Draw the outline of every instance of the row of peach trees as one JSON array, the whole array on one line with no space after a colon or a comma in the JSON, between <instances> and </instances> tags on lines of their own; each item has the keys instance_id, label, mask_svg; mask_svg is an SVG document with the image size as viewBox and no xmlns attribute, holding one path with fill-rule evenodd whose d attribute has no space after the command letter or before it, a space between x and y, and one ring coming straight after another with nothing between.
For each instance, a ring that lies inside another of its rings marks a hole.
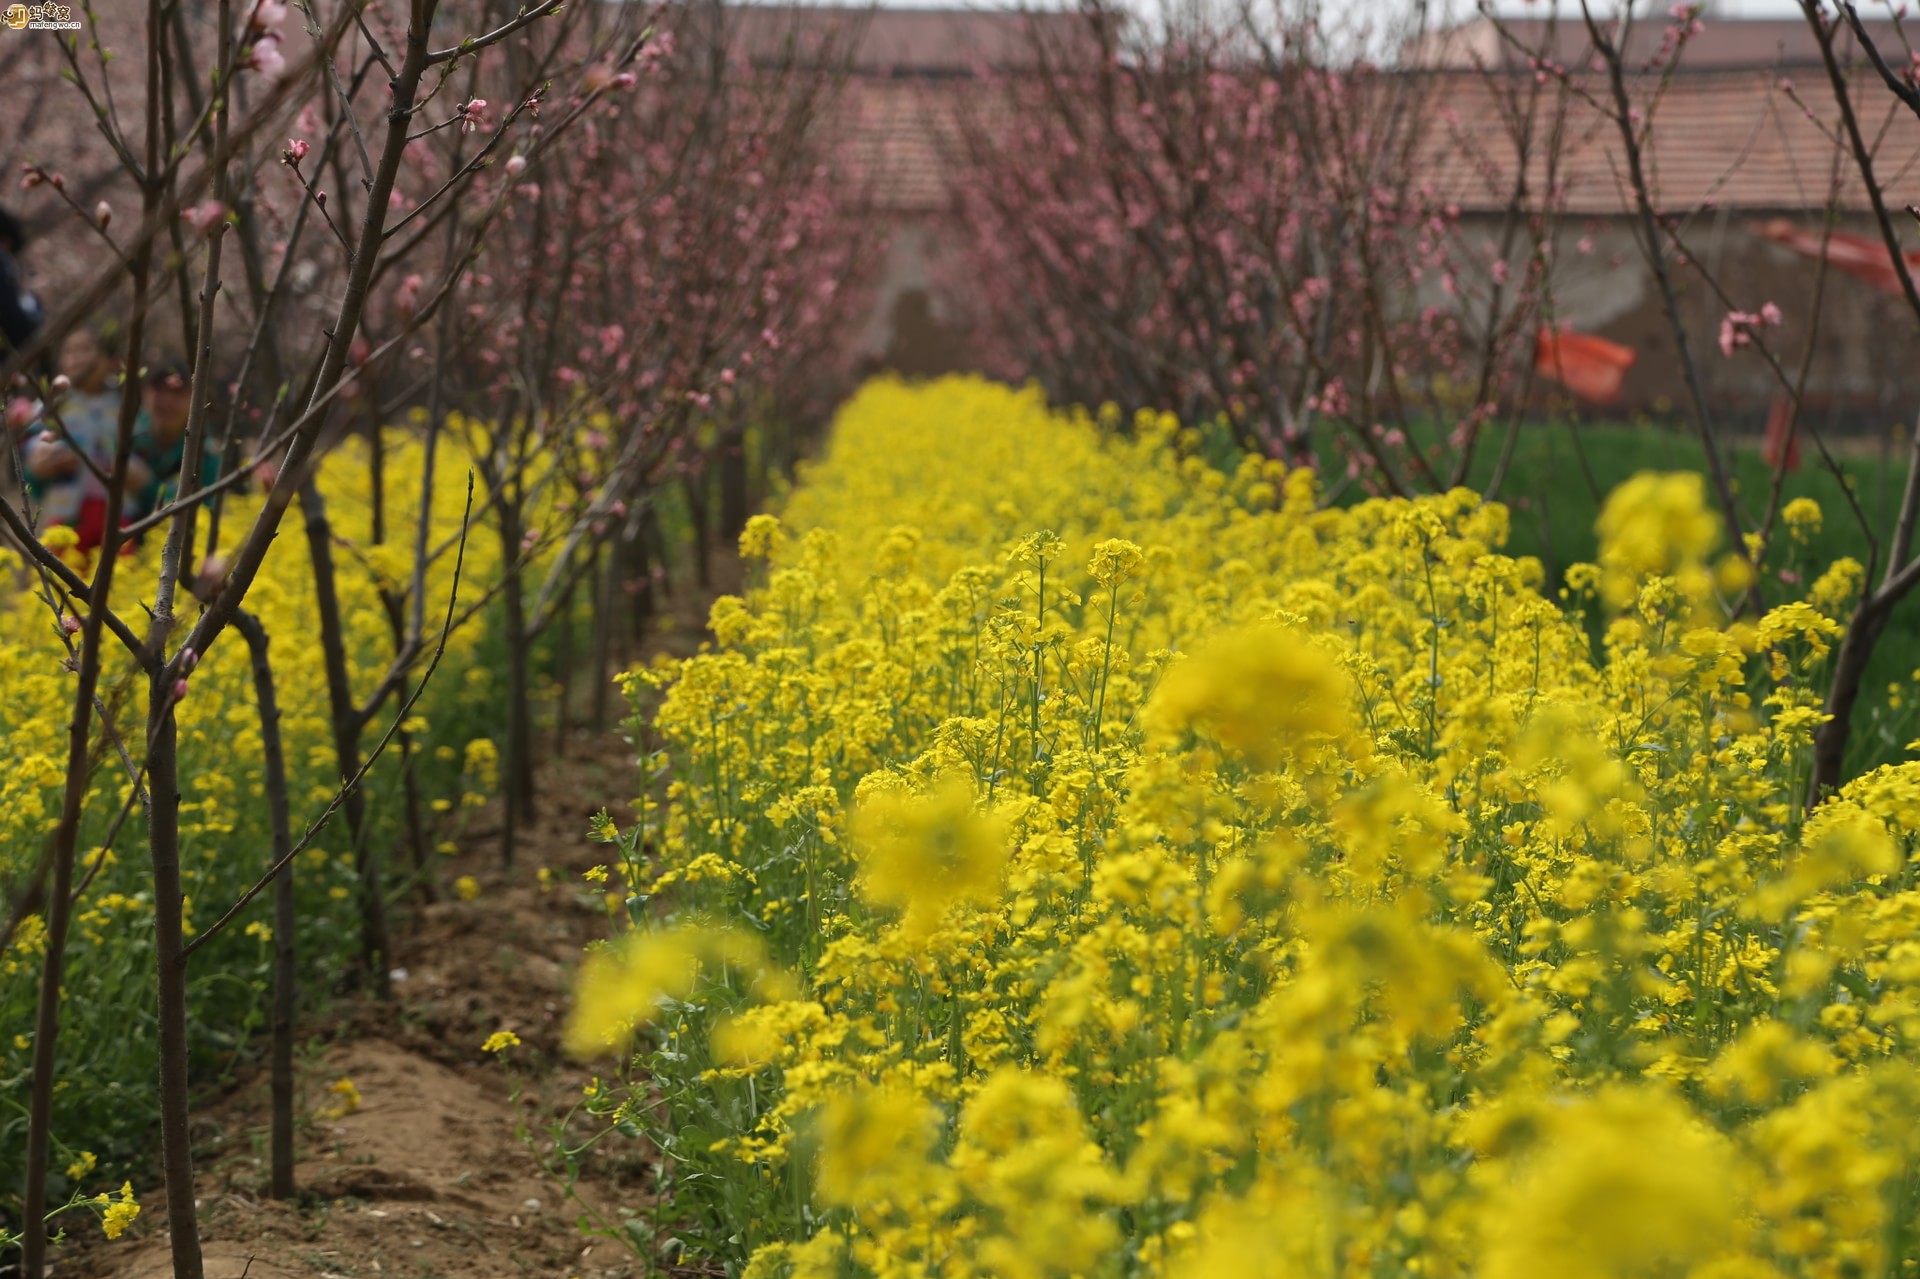
<instances>
[{"instance_id":1,"label":"row of peach trees","mask_svg":"<svg viewBox=\"0 0 1920 1279\"><path fill-rule=\"evenodd\" d=\"M157 1023L157 1125L175 1275L200 1279L190 1077L189 965L216 963L208 943L274 903L272 1193L293 1194L293 1037L299 856L323 829L352 849L359 980L384 994L393 955L387 912L398 873L366 807L364 779L401 761L407 839L418 863L432 817L413 782L412 713L455 632L483 620L504 664L504 857L529 811L541 654L582 643L574 619L593 618L587 644L604 664L612 605L659 557L662 502L705 510L715 471L724 494L742 490L743 433L775 405L817 403L834 377L823 341L851 299L852 223L833 179L832 63L735 66L717 5L649 12L641 6L481 0L224 0L194 13L174 0L85 11L84 29L9 48L9 74L51 89L5 108L40 245L62 244L67 280L39 336L0 367L9 395L51 403L44 429L62 432L48 358L69 331L117 317L129 388L169 345L189 353L192 404L177 495L129 527L107 527L97 556L65 551L18 490L0 490L0 525L25 574L8 585L8 608L44 608L66 643L70 692L64 740L8 741L9 759L58 756L59 796L43 841L0 857L0 953L30 928L40 955L21 1157L0 1161L23 1178L16 1220L28 1279L46 1273L56 1094L84 1090L87 1044L62 1042L63 983L74 916L100 866L145 835L155 948L151 983L127 1017ZM182 765L176 714L202 661L233 642L250 649L274 839L233 901L193 903L197 932L184 922L181 816L203 777ZM310 807L288 787L274 677L291 661L322 665L336 788ZM299 528L312 574L312 630L273 636L249 605L276 539ZM348 439L365 454L370 525L344 538L319 480L326 457ZM366 662L367 620L349 615L342 560L377 566L380 661ZM139 397L125 396L104 484L112 511L127 491ZM497 572L463 582L459 568L479 538L498 543ZM447 489L468 494L453 535L427 518ZM160 555L121 556L136 538ZM138 672L126 697L113 672Z\"/></svg>"},{"instance_id":2,"label":"row of peach trees","mask_svg":"<svg viewBox=\"0 0 1920 1279\"><path fill-rule=\"evenodd\" d=\"M1557 326L1556 296L1583 267L1568 213L1574 141L1602 147L1641 261L1613 263L1651 278L1685 392L1682 407L1732 547L1756 570L1746 607L1761 604L1760 546L1777 532L1791 443L1775 453L1771 484L1742 496L1732 480L1727 426L1703 373L1717 323L1725 356L1764 363L1794 436L1839 480L1864 569L1847 636L1833 664L1810 799L1839 784L1869 663L1895 609L1920 583L1920 452L1913 453L1904 493L1882 521L1869 518L1805 404L1815 353L1840 310L1872 304L1858 282L1831 280L1826 244L1842 214L1864 209L1902 304L1898 343L1920 331L1920 295L1900 230L1920 192L1902 169L1920 112L1914 50L1900 21L1870 28L1851 4L1801 3L1819 81L1780 79L1769 95L1778 111L1807 115L1832 143L1820 215L1806 220L1808 288L1783 329L1775 302L1711 266L1712 200L1675 205L1653 164L1670 92L1709 16L1695 3L1555 6L1524 26L1484 1L1463 14L1421 2L1353 11L1297 0L1157 7L1145 17L1109 0L1078 0L1079 23L1034 22L1028 75L1010 77L953 131L967 244L950 260L994 368L1038 378L1057 402L1155 405L1193 422L1218 422L1242 449L1326 467L1340 488L1403 495L1460 486L1490 452L1489 495L1503 487L1517 439L1541 405L1540 331ZM1501 47L1442 64L1418 55L1439 45L1446 22L1477 13L1491 24ZM1469 227L1444 169L1460 172L1491 219ZM1484 115L1463 128L1452 103ZM1743 159L1730 149L1722 182Z\"/></svg>"}]
</instances>

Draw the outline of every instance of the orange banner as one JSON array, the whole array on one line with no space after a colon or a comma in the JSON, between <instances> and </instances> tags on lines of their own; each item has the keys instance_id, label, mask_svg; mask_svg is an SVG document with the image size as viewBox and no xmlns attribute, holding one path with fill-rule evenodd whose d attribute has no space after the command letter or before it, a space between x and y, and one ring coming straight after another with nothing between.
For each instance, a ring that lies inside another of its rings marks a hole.
<instances>
[{"instance_id":1,"label":"orange banner","mask_svg":"<svg viewBox=\"0 0 1920 1279\"><path fill-rule=\"evenodd\" d=\"M1610 404L1618 398L1625 375L1637 358L1634 351L1617 343L1592 335L1561 329L1542 328L1537 336L1535 367L1539 373L1556 381L1579 398L1598 404Z\"/></svg>"},{"instance_id":2,"label":"orange banner","mask_svg":"<svg viewBox=\"0 0 1920 1279\"><path fill-rule=\"evenodd\" d=\"M1833 230L1825 236L1825 258L1832 267L1881 291L1896 295L1903 293L1897 269L1882 240ZM1818 232L1805 230L1784 219L1774 219L1758 227L1757 234L1808 258L1819 259L1822 255L1823 236ZM1920 276L1920 251L1908 250L1903 255L1910 272Z\"/></svg>"}]
</instances>

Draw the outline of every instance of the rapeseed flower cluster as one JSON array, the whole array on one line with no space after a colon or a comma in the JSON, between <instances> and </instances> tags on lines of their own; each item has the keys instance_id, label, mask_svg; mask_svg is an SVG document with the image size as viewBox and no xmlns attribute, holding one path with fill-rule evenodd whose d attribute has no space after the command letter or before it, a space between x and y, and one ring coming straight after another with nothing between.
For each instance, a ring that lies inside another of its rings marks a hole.
<instances>
[{"instance_id":1,"label":"rapeseed flower cluster","mask_svg":"<svg viewBox=\"0 0 1920 1279\"><path fill-rule=\"evenodd\" d=\"M622 934L584 970L571 1046L619 1062L582 1104L612 1129L656 1144L683 1249L749 1276L1822 1276L1911 1274L1920 1263L1920 883L1920 762L1877 768L1809 814L1803 803L1822 672L1850 586L1729 620L1753 577L1718 568L1718 528L1694 479L1642 476L1607 505L1600 558L1551 594L1538 561L1504 555L1507 512L1467 491L1323 509L1312 473L1253 458L1222 474L1173 420L1142 414L1125 433L980 381L871 385L842 411L826 458L804 469L782 512L749 525L752 589L715 605L708 650L628 677L648 741L672 767L627 830L597 818L596 836L621 848Z\"/></svg>"}]
</instances>

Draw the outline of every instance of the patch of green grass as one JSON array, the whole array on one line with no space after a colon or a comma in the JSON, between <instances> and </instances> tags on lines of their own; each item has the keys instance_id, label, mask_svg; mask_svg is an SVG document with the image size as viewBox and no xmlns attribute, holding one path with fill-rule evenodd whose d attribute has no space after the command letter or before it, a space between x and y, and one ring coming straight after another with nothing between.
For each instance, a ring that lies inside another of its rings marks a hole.
<instances>
[{"instance_id":1,"label":"patch of green grass","mask_svg":"<svg viewBox=\"0 0 1920 1279\"><path fill-rule=\"evenodd\" d=\"M1701 446L1693 435L1654 427L1563 423L1532 423L1522 428L1499 497L1514 508L1514 549L1540 556L1554 573L1595 554L1594 524L1604 495L1640 471L1702 470ZM1822 529L1807 545L1807 560L1820 568L1846 554L1867 563L1868 543L1837 478L1809 446L1801 469L1785 477L1781 501L1805 496L1818 501L1825 515ZM1891 450L1888 459L1859 455L1858 449L1838 459L1860 508L1877 536L1889 528L1905 482L1905 450ZM1745 526L1755 528L1765 512L1772 478L1770 468L1751 441L1739 441L1730 448L1735 491ZM1471 468L1469 486L1483 491L1496 465L1497 441L1488 441ZM1781 542L1785 531L1775 528L1775 543Z\"/></svg>"}]
</instances>

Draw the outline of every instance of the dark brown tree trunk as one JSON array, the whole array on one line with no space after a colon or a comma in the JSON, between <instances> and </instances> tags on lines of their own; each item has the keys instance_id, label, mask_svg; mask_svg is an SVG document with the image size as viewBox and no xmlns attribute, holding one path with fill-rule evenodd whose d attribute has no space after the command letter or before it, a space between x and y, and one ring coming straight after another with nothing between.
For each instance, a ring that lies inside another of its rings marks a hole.
<instances>
[{"instance_id":1,"label":"dark brown tree trunk","mask_svg":"<svg viewBox=\"0 0 1920 1279\"><path fill-rule=\"evenodd\" d=\"M176 1279L201 1279L203 1268L198 1232L190 1131L190 1090L185 958L183 954L183 891L178 839L179 792L176 725L171 690L156 680L150 685L149 780L151 797L150 846L153 882L157 981L158 1061L162 1153L172 1257Z\"/></svg>"},{"instance_id":2,"label":"dark brown tree trunk","mask_svg":"<svg viewBox=\"0 0 1920 1279\"><path fill-rule=\"evenodd\" d=\"M592 688L591 723L595 733L604 732L608 726L613 642L618 612L614 604L620 587L621 541L617 539L594 551L597 556L604 556L604 562L596 562L590 581L590 589L594 591L598 605L594 611L591 669Z\"/></svg>"},{"instance_id":3,"label":"dark brown tree trunk","mask_svg":"<svg viewBox=\"0 0 1920 1279\"><path fill-rule=\"evenodd\" d=\"M1813 770L1807 800L1810 808L1838 788L1844 780L1845 753L1862 682L1875 647L1886 626L1890 611L1877 597L1871 595L1857 606L1837 651L1825 711L1829 717L1816 734Z\"/></svg>"},{"instance_id":4,"label":"dark brown tree trunk","mask_svg":"<svg viewBox=\"0 0 1920 1279\"><path fill-rule=\"evenodd\" d=\"M718 450L719 511L716 541L725 545L736 541L744 528L750 513L749 477L745 427L737 422L728 427L721 437Z\"/></svg>"},{"instance_id":5,"label":"dark brown tree trunk","mask_svg":"<svg viewBox=\"0 0 1920 1279\"><path fill-rule=\"evenodd\" d=\"M396 733L396 739L401 751L401 775L409 851L412 868L423 890L431 895L431 883L425 873L428 867L427 836L421 808L421 799L415 769L417 750L411 735L403 728Z\"/></svg>"},{"instance_id":6,"label":"dark brown tree trunk","mask_svg":"<svg viewBox=\"0 0 1920 1279\"><path fill-rule=\"evenodd\" d=\"M559 609L555 643L557 684L555 700L553 734L555 759L563 760L566 756L571 718L571 705L574 665L575 622L573 600L577 585L569 587ZM600 542L594 542L590 555L586 579L588 592L593 591L594 573L601 550ZM605 608L596 608L594 612L593 631L597 634Z\"/></svg>"},{"instance_id":7,"label":"dark brown tree trunk","mask_svg":"<svg viewBox=\"0 0 1920 1279\"><path fill-rule=\"evenodd\" d=\"M99 622L91 619L83 629L78 685L68 728L69 742L65 792L60 820L53 837L51 888L45 900L45 949L36 1011L30 1087L22 1229L24 1236L23 1274L37 1277L44 1273L46 1242L46 1176L51 1148L53 1100L65 950L71 915L74 863L85 794L92 777L88 744L100 671L100 647L103 635ZM111 578L112 562L108 560L97 571L102 579Z\"/></svg>"},{"instance_id":8,"label":"dark brown tree trunk","mask_svg":"<svg viewBox=\"0 0 1920 1279\"><path fill-rule=\"evenodd\" d=\"M503 773L504 803L501 850L503 866L512 866L519 829L533 814L531 700L526 605L523 581L516 554L523 533L519 507L510 499L503 503L501 521L510 560L505 570L503 601L505 611L508 685L508 723Z\"/></svg>"},{"instance_id":9,"label":"dark brown tree trunk","mask_svg":"<svg viewBox=\"0 0 1920 1279\"><path fill-rule=\"evenodd\" d=\"M327 678L331 727L338 769L343 780L356 776L361 768L361 719L353 698L331 541L331 530L325 503L311 474L299 488L310 558L313 567L323 663ZM353 787L342 801L355 854L361 919L361 958L369 988L382 1000L390 995L391 942L385 902L383 860L368 833L365 799L361 787Z\"/></svg>"},{"instance_id":10,"label":"dark brown tree trunk","mask_svg":"<svg viewBox=\"0 0 1920 1279\"><path fill-rule=\"evenodd\" d=\"M636 583L632 595L631 618L627 639L636 646L643 640L658 609L658 599L654 579L654 569L656 561L664 565L661 535L657 518L650 509L642 517L635 535L622 546L626 559L624 571L627 580ZM630 659L638 656L637 648L629 652Z\"/></svg>"},{"instance_id":11,"label":"dark brown tree trunk","mask_svg":"<svg viewBox=\"0 0 1920 1279\"><path fill-rule=\"evenodd\" d=\"M294 895L293 868L291 862L274 877L274 959L270 1032L270 1196L284 1201L295 1196L295 1103L294 1040L297 990L296 947L297 912ZM242 610L235 615L235 625L249 645L261 729L263 767L272 831L271 867L285 857L292 846L290 803L276 689L269 656L269 637L256 618Z\"/></svg>"},{"instance_id":12,"label":"dark brown tree trunk","mask_svg":"<svg viewBox=\"0 0 1920 1279\"><path fill-rule=\"evenodd\" d=\"M696 583L704 590L711 587L710 543L711 537L709 514L708 477L703 473L698 476L685 477L684 488L688 504Z\"/></svg>"}]
</instances>

